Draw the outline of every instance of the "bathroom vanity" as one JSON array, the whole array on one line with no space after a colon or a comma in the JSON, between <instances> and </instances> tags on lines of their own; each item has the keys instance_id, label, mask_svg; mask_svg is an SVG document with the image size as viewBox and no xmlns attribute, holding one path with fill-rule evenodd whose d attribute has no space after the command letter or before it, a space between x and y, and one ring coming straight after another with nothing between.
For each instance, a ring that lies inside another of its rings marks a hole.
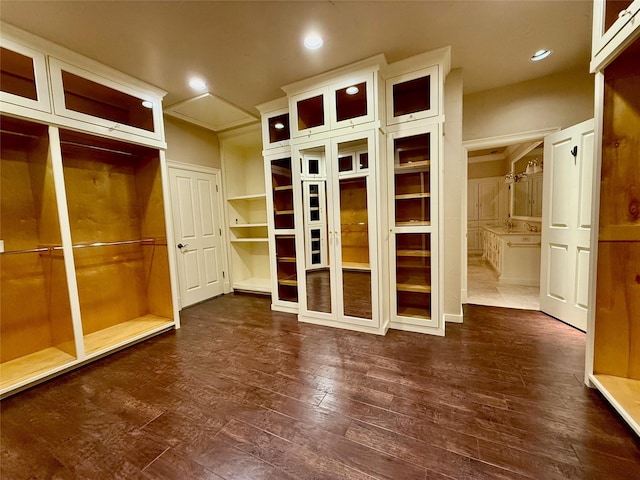
<instances>
[{"instance_id":1,"label":"bathroom vanity","mask_svg":"<svg viewBox=\"0 0 640 480\"><path fill-rule=\"evenodd\" d=\"M522 230L501 226L484 226L483 239L483 255L497 271L499 275L499 283L530 286L538 286L540 279L540 259L541 233Z\"/></svg>"}]
</instances>

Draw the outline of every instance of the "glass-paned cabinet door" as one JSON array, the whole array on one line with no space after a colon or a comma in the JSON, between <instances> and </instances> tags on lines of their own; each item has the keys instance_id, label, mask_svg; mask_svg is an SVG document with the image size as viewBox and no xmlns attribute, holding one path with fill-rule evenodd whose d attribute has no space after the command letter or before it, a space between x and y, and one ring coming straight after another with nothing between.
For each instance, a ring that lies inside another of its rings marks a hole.
<instances>
[{"instance_id":1,"label":"glass-paned cabinet door","mask_svg":"<svg viewBox=\"0 0 640 480\"><path fill-rule=\"evenodd\" d=\"M330 121L327 114L329 110L327 96L327 88L322 88L301 94L295 95L290 98L291 125L291 136L297 137L314 134L328 130L330 127Z\"/></svg>"},{"instance_id":2,"label":"glass-paned cabinet door","mask_svg":"<svg viewBox=\"0 0 640 480\"><path fill-rule=\"evenodd\" d=\"M46 112L51 111L47 78L46 58L44 54L3 38L0 47L0 101Z\"/></svg>"},{"instance_id":3,"label":"glass-paned cabinet door","mask_svg":"<svg viewBox=\"0 0 640 480\"><path fill-rule=\"evenodd\" d=\"M369 73L340 81L331 87L333 106L332 128L339 128L356 125L372 121L375 119L374 104L373 74Z\"/></svg>"},{"instance_id":4,"label":"glass-paned cabinet door","mask_svg":"<svg viewBox=\"0 0 640 480\"><path fill-rule=\"evenodd\" d=\"M296 248L295 235L291 234L275 234L275 249L276 253L275 258L276 264L277 286L277 292L278 300L288 302L298 302L298 288L296 258Z\"/></svg>"},{"instance_id":5,"label":"glass-paned cabinet door","mask_svg":"<svg viewBox=\"0 0 640 480\"><path fill-rule=\"evenodd\" d=\"M594 56L610 43L616 35L632 21L637 22L640 20L638 16L640 11L640 0L596 0L594 3L594 29L592 43L592 55Z\"/></svg>"},{"instance_id":6,"label":"glass-paned cabinet door","mask_svg":"<svg viewBox=\"0 0 640 480\"><path fill-rule=\"evenodd\" d=\"M272 191L273 204L274 226L275 230L289 230L295 228L294 217L294 202L292 162L290 157L271 161L271 169Z\"/></svg>"},{"instance_id":7,"label":"glass-paned cabinet door","mask_svg":"<svg viewBox=\"0 0 640 480\"><path fill-rule=\"evenodd\" d=\"M162 133L160 127L162 120L161 104L159 99L129 87L112 82L105 78L51 57L50 64L55 113L65 117L107 127L111 131L119 131L161 140Z\"/></svg>"},{"instance_id":8,"label":"glass-paned cabinet door","mask_svg":"<svg viewBox=\"0 0 640 480\"><path fill-rule=\"evenodd\" d=\"M281 110L283 111L274 112L263 115L262 123L263 125L263 144L265 149L271 148L284 147L288 146L291 135L290 130L290 117L287 110Z\"/></svg>"},{"instance_id":9,"label":"glass-paned cabinet door","mask_svg":"<svg viewBox=\"0 0 640 480\"><path fill-rule=\"evenodd\" d=\"M390 135L390 154L393 161L393 187L394 203L392 225L399 227L425 227L431 225L433 214L432 196L434 183L432 179L432 160L437 158L436 134L437 125L421 131L409 134L402 134L396 133Z\"/></svg>"},{"instance_id":10,"label":"glass-paned cabinet door","mask_svg":"<svg viewBox=\"0 0 640 480\"><path fill-rule=\"evenodd\" d=\"M431 233L397 233L395 237L395 293L396 316L422 319L426 320L431 318L431 289L432 285L431 262Z\"/></svg>"},{"instance_id":11,"label":"glass-paned cabinet door","mask_svg":"<svg viewBox=\"0 0 640 480\"><path fill-rule=\"evenodd\" d=\"M439 115L439 84L438 65L390 78L386 80L386 90L387 124L389 125L431 117Z\"/></svg>"}]
</instances>

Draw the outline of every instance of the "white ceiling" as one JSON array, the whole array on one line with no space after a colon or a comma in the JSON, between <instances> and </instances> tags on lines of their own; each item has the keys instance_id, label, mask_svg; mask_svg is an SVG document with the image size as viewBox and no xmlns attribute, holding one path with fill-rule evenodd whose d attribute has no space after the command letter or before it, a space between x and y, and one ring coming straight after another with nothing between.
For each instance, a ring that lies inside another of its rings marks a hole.
<instances>
[{"instance_id":1,"label":"white ceiling","mask_svg":"<svg viewBox=\"0 0 640 480\"><path fill-rule=\"evenodd\" d=\"M255 105L284 95L280 86L380 53L390 62L447 45L452 45L452 67L464 69L465 93L476 92L576 68L588 69L590 54L592 0L416 1L192 1L1 1L0 5L0 19L168 91L164 104L173 105L196 96L187 85L188 76L196 74L206 79L211 93L257 116ZM325 38L325 46L317 51L307 51L301 45L304 32L313 27ZM541 63L530 63L529 55L541 48L553 49L553 55Z\"/></svg>"}]
</instances>

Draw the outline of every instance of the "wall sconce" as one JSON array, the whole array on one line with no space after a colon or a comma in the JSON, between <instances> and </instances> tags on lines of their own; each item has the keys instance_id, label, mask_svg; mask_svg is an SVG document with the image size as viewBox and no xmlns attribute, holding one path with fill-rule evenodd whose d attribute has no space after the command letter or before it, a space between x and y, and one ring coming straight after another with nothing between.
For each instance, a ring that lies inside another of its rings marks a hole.
<instances>
[{"instance_id":1,"label":"wall sconce","mask_svg":"<svg viewBox=\"0 0 640 480\"><path fill-rule=\"evenodd\" d=\"M510 185L514 183L517 183L528 176L526 172L523 172L519 174L508 173L505 177L504 182L505 180L505 184Z\"/></svg>"}]
</instances>

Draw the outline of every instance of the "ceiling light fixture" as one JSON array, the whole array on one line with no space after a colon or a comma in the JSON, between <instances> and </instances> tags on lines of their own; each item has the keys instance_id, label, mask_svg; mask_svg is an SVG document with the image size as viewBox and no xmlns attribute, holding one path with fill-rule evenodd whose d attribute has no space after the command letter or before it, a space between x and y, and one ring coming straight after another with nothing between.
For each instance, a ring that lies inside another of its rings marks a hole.
<instances>
[{"instance_id":1,"label":"ceiling light fixture","mask_svg":"<svg viewBox=\"0 0 640 480\"><path fill-rule=\"evenodd\" d=\"M319 34L315 33L310 33L305 37L304 41L304 45L307 49L314 50L319 49L323 44L323 39Z\"/></svg>"},{"instance_id":2,"label":"ceiling light fixture","mask_svg":"<svg viewBox=\"0 0 640 480\"><path fill-rule=\"evenodd\" d=\"M194 77L189 80L189 86L193 89L197 91L201 91L206 90L207 86L206 82L202 79L200 78Z\"/></svg>"},{"instance_id":3,"label":"ceiling light fixture","mask_svg":"<svg viewBox=\"0 0 640 480\"><path fill-rule=\"evenodd\" d=\"M547 49L542 49L537 51L530 57L530 61L535 62L542 60L546 58L551 55L552 51Z\"/></svg>"},{"instance_id":4,"label":"ceiling light fixture","mask_svg":"<svg viewBox=\"0 0 640 480\"><path fill-rule=\"evenodd\" d=\"M354 95L358 93L359 91L358 87L356 86L350 86L345 90L346 94L350 95Z\"/></svg>"},{"instance_id":5,"label":"ceiling light fixture","mask_svg":"<svg viewBox=\"0 0 640 480\"><path fill-rule=\"evenodd\" d=\"M276 123L275 122L274 128L278 130L280 130L284 129L284 124L280 122Z\"/></svg>"}]
</instances>

